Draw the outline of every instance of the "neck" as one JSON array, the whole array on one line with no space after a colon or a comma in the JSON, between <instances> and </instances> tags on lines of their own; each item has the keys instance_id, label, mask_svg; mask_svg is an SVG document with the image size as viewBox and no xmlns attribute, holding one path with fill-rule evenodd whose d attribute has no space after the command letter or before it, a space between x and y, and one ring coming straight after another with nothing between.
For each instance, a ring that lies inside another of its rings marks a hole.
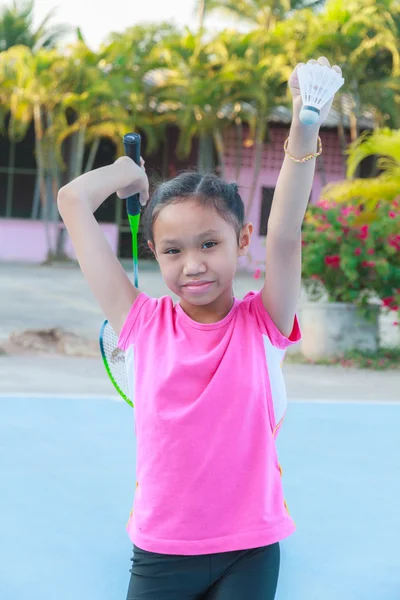
<instances>
[{"instance_id":1,"label":"neck","mask_svg":"<svg viewBox=\"0 0 400 600\"><path fill-rule=\"evenodd\" d=\"M233 292L232 288L222 294L211 303L204 305L194 305L187 302L185 300L181 299L179 303L184 312L193 320L200 323L207 324L215 323L225 318L232 308L234 301Z\"/></svg>"}]
</instances>

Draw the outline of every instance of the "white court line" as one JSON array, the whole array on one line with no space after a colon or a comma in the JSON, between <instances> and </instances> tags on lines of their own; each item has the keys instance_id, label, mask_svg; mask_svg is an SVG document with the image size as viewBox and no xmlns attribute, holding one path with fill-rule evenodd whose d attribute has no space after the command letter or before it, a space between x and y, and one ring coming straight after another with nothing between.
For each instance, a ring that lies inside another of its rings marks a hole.
<instances>
[{"instance_id":1,"label":"white court line","mask_svg":"<svg viewBox=\"0 0 400 600\"><path fill-rule=\"evenodd\" d=\"M400 400L390 400L386 399L382 400L368 400L346 399L314 399L292 398L288 398L288 402L310 404L314 403L321 404L347 404L345 405L354 404L360 404L383 405L400 405Z\"/></svg>"},{"instance_id":2,"label":"white court line","mask_svg":"<svg viewBox=\"0 0 400 600\"><path fill-rule=\"evenodd\" d=\"M75 394L77 393L69 394L51 393L47 392L43 393L10 393L2 392L0 395L0 399L8 399L6 398L15 399L48 399L75 400L79 399L86 400L108 400L113 401L124 402L124 400L118 395L85 394Z\"/></svg>"},{"instance_id":3,"label":"white court line","mask_svg":"<svg viewBox=\"0 0 400 600\"><path fill-rule=\"evenodd\" d=\"M0 399L38 399L85 400L107 400L119 402L126 402L118 395L85 394L47 393L0 393ZM311 404L315 403L320 404L361 404L384 405L400 405L400 400L366 400L344 399L318 399L296 398L289 398L287 401L295 403Z\"/></svg>"}]
</instances>

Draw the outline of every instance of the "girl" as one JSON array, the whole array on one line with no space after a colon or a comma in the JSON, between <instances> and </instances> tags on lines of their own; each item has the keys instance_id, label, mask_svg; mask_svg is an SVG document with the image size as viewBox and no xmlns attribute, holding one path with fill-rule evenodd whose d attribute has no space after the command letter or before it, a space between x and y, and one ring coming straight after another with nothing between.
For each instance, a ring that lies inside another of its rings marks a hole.
<instances>
[{"instance_id":1,"label":"girl","mask_svg":"<svg viewBox=\"0 0 400 600\"><path fill-rule=\"evenodd\" d=\"M127 600L274 600L277 585L280 559L279 542L295 530L285 504L274 440L284 413L286 401L280 366L286 348L301 338L295 313L301 285L301 228L313 181L319 127L329 113L331 102L323 108L317 126L302 126L298 116L302 105L296 69L288 82L293 96L293 119L269 220L266 247L266 275L262 292L249 292L241 302L232 295L238 257L248 253L253 226L244 221L244 208L236 184L229 184L211 175L184 173L160 186L146 208L145 221L148 243L155 256L166 284L181 300L174 306L171 297L151 298L134 287L106 241L93 215L104 199L116 191L121 199L139 192L143 206L149 198L147 175L130 158L122 157L113 164L80 176L59 191L58 206L71 238L84 276L119 338L119 347L133 352L137 446L137 490L128 528L134 552ZM331 66L323 56L317 62Z\"/></svg>"}]
</instances>

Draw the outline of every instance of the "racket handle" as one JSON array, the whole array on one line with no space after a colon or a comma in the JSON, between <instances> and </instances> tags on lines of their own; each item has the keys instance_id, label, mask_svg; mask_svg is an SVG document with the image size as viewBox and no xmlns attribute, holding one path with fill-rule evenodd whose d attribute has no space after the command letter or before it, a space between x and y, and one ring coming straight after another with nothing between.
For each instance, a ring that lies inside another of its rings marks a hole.
<instances>
[{"instance_id":1,"label":"racket handle","mask_svg":"<svg viewBox=\"0 0 400 600\"><path fill-rule=\"evenodd\" d=\"M140 166L141 135L135 133L129 133L124 135L123 142L124 144L125 154L131 158L136 164ZM139 194L136 194L126 199L126 203L127 211L128 215L133 216L140 214L141 207L139 198Z\"/></svg>"}]
</instances>

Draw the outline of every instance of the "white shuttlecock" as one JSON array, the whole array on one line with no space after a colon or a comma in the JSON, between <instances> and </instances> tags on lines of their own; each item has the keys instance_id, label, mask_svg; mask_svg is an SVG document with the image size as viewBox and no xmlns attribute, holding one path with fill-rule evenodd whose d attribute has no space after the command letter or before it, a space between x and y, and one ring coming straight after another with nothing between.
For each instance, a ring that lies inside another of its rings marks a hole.
<instances>
[{"instance_id":1,"label":"white shuttlecock","mask_svg":"<svg viewBox=\"0 0 400 600\"><path fill-rule=\"evenodd\" d=\"M298 76L303 105L299 117L303 124L312 125L318 121L322 107L330 100L345 82L344 78L334 69L318 63L309 63L298 67Z\"/></svg>"}]
</instances>

